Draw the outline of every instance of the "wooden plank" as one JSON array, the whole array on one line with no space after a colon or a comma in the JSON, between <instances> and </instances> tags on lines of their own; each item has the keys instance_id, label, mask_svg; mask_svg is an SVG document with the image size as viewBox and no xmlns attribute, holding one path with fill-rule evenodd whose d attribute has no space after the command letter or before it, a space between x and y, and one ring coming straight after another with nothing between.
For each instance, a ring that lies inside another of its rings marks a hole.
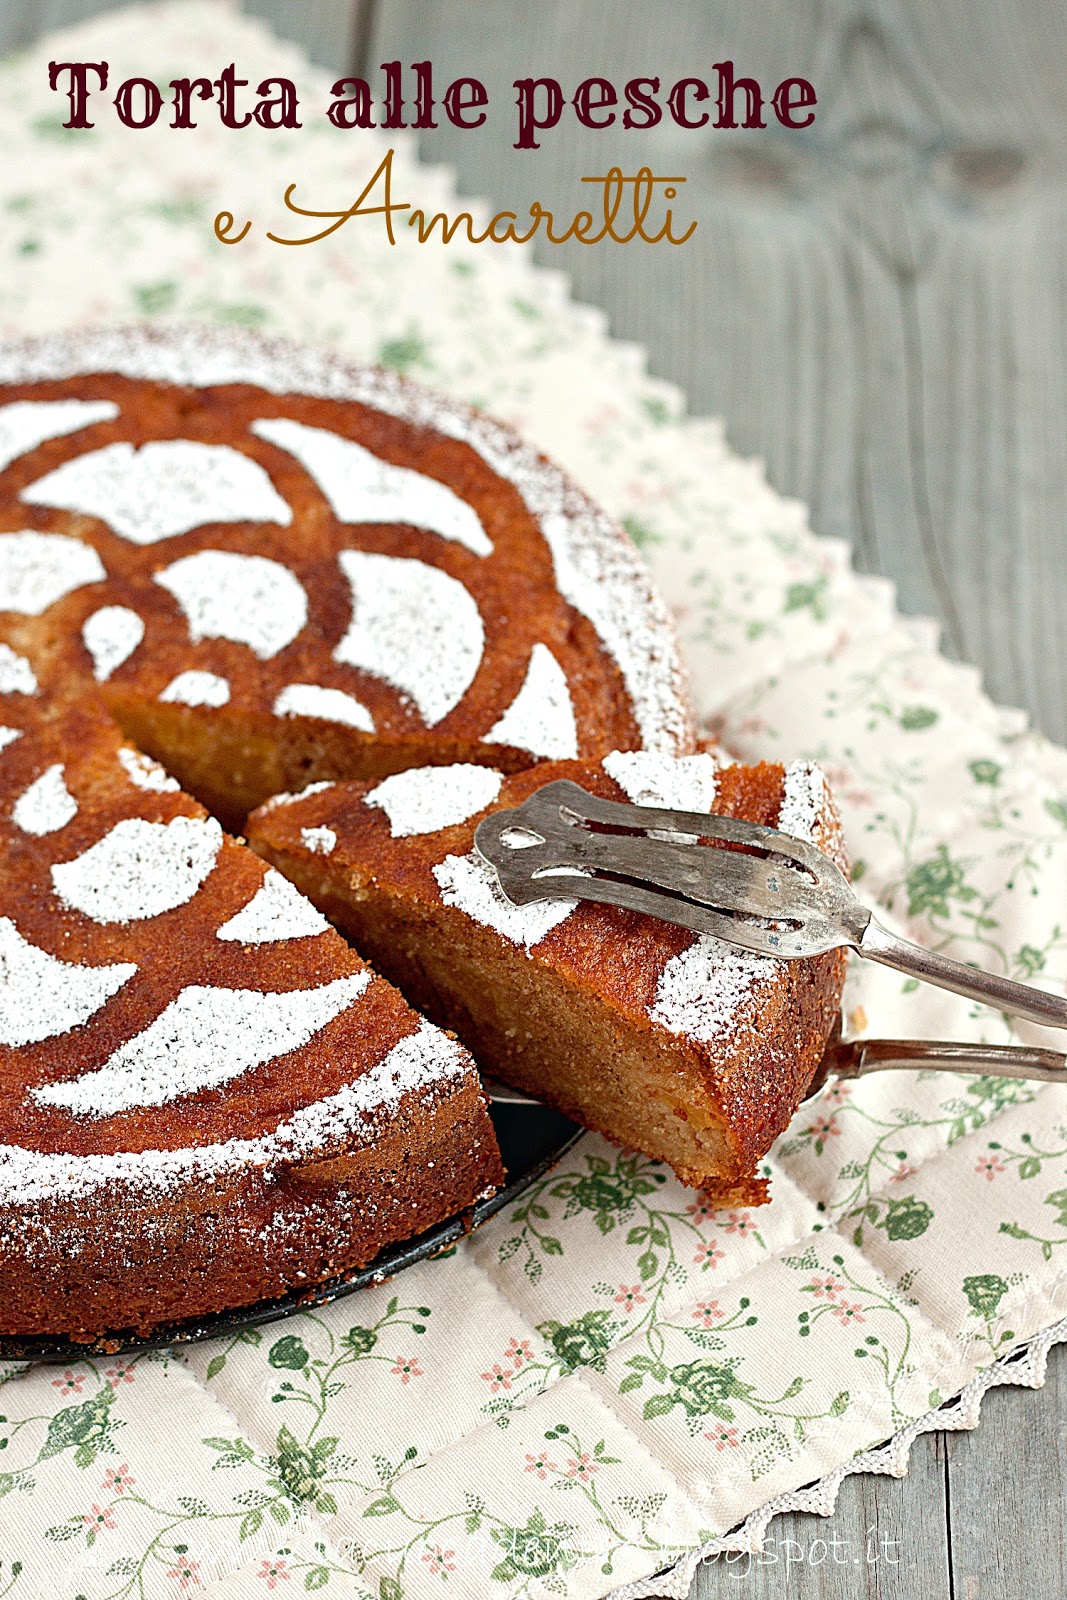
<instances>
[{"instance_id":1,"label":"wooden plank","mask_svg":"<svg viewBox=\"0 0 1067 1600\"><path fill-rule=\"evenodd\" d=\"M366 23L372 0L241 0L241 10L268 23L280 36L298 42L312 61L341 73L351 70L353 56L365 47ZM61 27L67 27L125 5L128 0L4 0L0 7L0 55L24 48L42 34ZM146 16L145 26L150 29L151 23Z\"/></svg>"},{"instance_id":2,"label":"wooden plank","mask_svg":"<svg viewBox=\"0 0 1067 1600\"><path fill-rule=\"evenodd\" d=\"M1052 1350L1043 1392L996 1388L984 1398L979 1430L929 1435L915 1441L906 1479L859 1477L844 1480L832 1519L790 1513L771 1522L763 1560L720 1556L699 1568L689 1599L794 1600L912 1600L916 1595L951 1596L956 1600L1057 1600L1067 1593L1067 1558L1059 1509L1067 1499L1067 1347Z\"/></svg>"},{"instance_id":3,"label":"wooden plank","mask_svg":"<svg viewBox=\"0 0 1067 1600\"><path fill-rule=\"evenodd\" d=\"M484 130L425 133L423 155L456 166L462 188L522 212L534 197L569 214L577 202L577 177L615 161L683 171L699 231L684 248L539 246L539 259L571 273L577 296L605 306L617 333L647 345L653 370L682 384L695 411L720 413L737 448L763 457L775 486L810 502L815 529L852 540L860 567L895 578L904 608L940 616L949 650L980 665L997 700L1025 705L1050 736L1067 739L1067 649L1059 616L1067 573L1067 300L1062 245L1067 108L1057 70L1066 22L1052 0L948 10L905 0L813 13L782 0L739 7L726 0L677 0L624 9L494 0L490 30L483 0L379 0L368 61L432 59L440 81L473 72L489 87L493 114ZM666 83L727 57L771 87L785 74L807 74L824 93L814 134L587 131L569 114L535 152L512 149L513 76L552 74L571 87L584 76L658 73Z\"/></svg>"},{"instance_id":4,"label":"wooden plank","mask_svg":"<svg viewBox=\"0 0 1067 1600\"><path fill-rule=\"evenodd\" d=\"M991 1391L984 1400L979 1430L948 1437L948 1488L952 1590L955 1600L1057 1600L1067 1594L1067 1550L1063 1535L1063 1507L1067 1500L1067 1346L1051 1351L1044 1391L1032 1392L1012 1388Z\"/></svg>"},{"instance_id":5,"label":"wooden plank","mask_svg":"<svg viewBox=\"0 0 1067 1600\"><path fill-rule=\"evenodd\" d=\"M930 1435L915 1442L907 1479L858 1476L844 1479L833 1517L793 1513L773 1519L760 1557L721 1556L703 1564L696 1573L689 1600L784 1600L857 1600L867 1594L880 1600L915 1600L916 1595L950 1596L949 1541L945 1491L946 1460L943 1437Z\"/></svg>"},{"instance_id":6,"label":"wooden plank","mask_svg":"<svg viewBox=\"0 0 1067 1600\"><path fill-rule=\"evenodd\" d=\"M0 7L0 55L24 49L43 33L90 19L122 4L124 0L5 0Z\"/></svg>"},{"instance_id":7,"label":"wooden plank","mask_svg":"<svg viewBox=\"0 0 1067 1600\"><path fill-rule=\"evenodd\" d=\"M370 0L241 0L241 11L267 22L281 37L295 41L315 64L337 71L338 76L350 70L353 54L360 45L362 16Z\"/></svg>"}]
</instances>

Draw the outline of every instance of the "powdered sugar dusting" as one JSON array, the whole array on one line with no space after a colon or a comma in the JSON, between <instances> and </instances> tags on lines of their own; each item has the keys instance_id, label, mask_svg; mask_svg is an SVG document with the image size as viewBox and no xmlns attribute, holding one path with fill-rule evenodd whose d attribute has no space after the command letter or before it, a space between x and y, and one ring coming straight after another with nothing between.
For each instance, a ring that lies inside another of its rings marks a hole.
<instances>
[{"instance_id":1,"label":"powdered sugar dusting","mask_svg":"<svg viewBox=\"0 0 1067 1600\"><path fill-rule=\"evenodd\" d=\"M174 596L187 618L191 639L224 638L248 645L260 659L270 659L296 638L306 624L308 609L307 594L294 574L281 563L259 556L219 550L201 550L177 561L156 574L154 580Z\"/></svg>"},{"instance_id":2,"label":"powdered sugar dusting","mask_svg":"<svg viewBox=\"0 0 1067 1600\"><path fill-rule=\"evenodd\" d=\"M263 521L289 526L293 514L258 463L230 447L187 440L151 441L138 449L124 441L73 458L22 491L21 500L103 519L114 531L136 545L148 546L207 523Z\"/></svg>"},{"instance_id":3,"label":"powdered sugar dusting","mask_svg":"<svg viewBox=\"0 0 1067 1600\"><path fill-rule=\"evenodd\" d=\"M846 874L850 867L839 811L821 769L809 761L795 761L786 768L783 789L783 800L777 823L778 828L794 837L813 843L828 855Z\"/></svg>"},{"instance_id":4,"label":"powdered sugar dusting","mask_svg":"<svg viewBox=\"0 0 1067 1600\"><path fill-rule=\"evenodd\" d=\"M23 731L5 726L0 726L0 751L21 737Z\"/></svg>"},{"instance_id":5,"label":"powdered sugar dusting","mask_svg":"<svg viewBox=\"0 0 1067 1600\"><path fill-rule=\"evenodd\" d=\"M143 790L154 792L177 792L180 788L178 781L169 775L161 765L146 755L129 747L119 748L118 759L132 784Z\"/></svg>"},{"instance_id":6,"label":"powdered sugar dusting","mask_svg":"<svg viewBox=\"0 0 1067 1600\"><path fill-rule=\"evenodd\" d=\"M326 780L313 783L296 793L280 792L270 797L259 809L264 812L272 811L278 807L291 804L317 793L333 788L335 785L333 781Z\"/></svg>"},{"instance_id":7,"label":"powdered sugar dusting","mask_svg":"<svg viewBox=\"0 0 1067 1600\"><path fill-rule=\"evenodd\" d=\"M224 837L216 819L179 816L164 824L137 818L124 818L96 843L70 861L51 866L54 889L63 904L102 924L125 923L153 917L189 901L213 868Z\"/></svg>"},{"instance_id":8,"label":"powdered sugar dusting","mask_svg":"<svg viewBox=\"0 0 1067 1600\"><path fill-rule=\"evenodd\" d=\"M13 460L48 440L67 435L101 421L112 420L119 415L119 408L111 401L87 401L68 399L57 401L19 401L0 407L0 471Z\"/></svg>"},{"instance_id":9,"label":"powdered sugar dusting","mask_svg":"<svg viewBox=\"0 0 1067 1600\"><path fill-rule=\"evenodd\" d=\"M224 1083L300 1047L356 1001L370 983L370 973L365 970L313 989L273 993L195 985L185 988L143 1032L120 1047L102 1067L64 1083L54 1083L32 1091L30 1096L40 1104L62 1107L77 1115L101 1118L139 1107L159 1105Z\"/></svg>"},{"instance_id":10,"label":"powdered sugar dusting","mask_svg":"<svg viewBox=\"0 0 1067 1600\"><path fill-rule=\"evenodd\" d=\"M441 537L459 542L479 556L491 555L493 547L475 510L444 483L421 472L392 465L351 440L324 429L311 427L289 419L269 419L253 422L250 430L296 457L321 488L336 516L345 523L400 523L437 532Z\"/></svg>"},{"instance_id":11,"label":"powdered sugar dusting","mask_svg":"<svg viewBox=\"0 0 1067 1600\"><path fill-rule=\"evenodd\" d=\"M386 1107L396 1107L404 1095L423 1089L432 1083L463 1077L472 1072L470 1058L461 1045L424 1019L416 1032L400 1040L374 1067L333 1096L297 1112L276 1136L279 1144L312 1150L338 1146L349 1139L351 1132L375 1112Z\"/></svg>"},{"instance_id":12,"label":"powdered sugar dusting","mask_svg":"<svg viewBox=\"0 0 1067 1600\"><path fill-rule=\"evenodd\" d=\"M494 930L513 943L524 947L528 951L575 910L577 902L570 900L541 901L522 906L516 905L505 896L493 871L480 857L473 853L465 856L449 855L432 869L444 903L455 907L477 922Z\"/></svg>"},{"instance_id":13,"label":"powdered sugar dusting","mask_svg":"<svg viewBox=\"0 0 1067 1600\"><path fill-rule=\"evenodd\" d=\"M301 842L312 854L330 855L336 846L337 840L337 835L332 829L323 826L301 828Z\"/></svg>"},{"instance_id":14,"label":"powdered sugar dusting","mask_svg":"<svg viewBox=\"0 0 1067 1600\"><path fill-rule=\"evenodd\" d=\"M400 1041L379 1063L336 1094L301 1109L271 1133L257 1139L228 1141L173 1151L158 1150L79 1157L39 1153L19 1146L0 1146L0 1203L34 1204L57 1196L76 1197L103 1186L128 1185L142 1191L169 1193L235 1168L260 1168L268 1176L274 1168L317 1154L330 1145L339 1150L370 1144L378 1130L380 1113L394 1109L406 1093L425 1093L439 1085L473 1076L472 1063L463 1048L425 1020L416 1033Z\"/></svg>"},{"instance_id":15,"label":"powdered sugar dusting","mask_svg":"<svg viewBox=\"0 0 1067 1600\"><path fill-rule=\"evenodd\" d=\"M268 867L263 883L248 903L217 930L217 937L223 940L254 944L315 936L329 929L329 923L295 886L274 869Z\"/></svg>"},{"instance_id":16,"label":"powdered sugar dusting","mask_svg":"<svg viewBox=\"0 0 1067 1600\"><path fill-rule=\"evenodd\" d=\"M493 803L499 794L503 779L500 773L490 768L461 763L445 767L412 768L389 776L365 795L364 804L383 810L388 817L392 837L404 837L435 832L467 820Z\"/></svg>"},{"instance_id":17,"label":"powdered sugar dusting","mask_svg":"<svg viewBox=\"0 0 1067 1600\"><path fill-rule=\"evenodd\" d=\"M137 972L136 964L124 963L93 967L63 961L25 940L9 917L0 917L0 1044L17 1047L60 1035L83 1024Z\"/></svg>"},{"instance_id":18,"label":"powdered sugar dusting","mask_svg":"<svg viewBox=\"0 0 1067 1600\"><path fill-rule=\"evenodd\" d=\"M48 768L18 797L12 809L12 819L17 827L25 833L36 836L44 836L60 830L78 813L77 802L66 786L63 764L54 764Z\"/></svg>"},{"instance_id":19,"label":"powdered sugar dusting","mask_svg":"<svg viewBox=\"0 0 1067 1600\"><path fill-rule=\"evenodd\" d=\"M230 700L230 686L225 678L205 670L189 669L177 675L159 695L161 701L197 706L220 707Z\"/></svg>"},{"instance_id":20,"label":"powdered sugar dusting","mask_svg":"<svg viewBox=\"0 0 1067 1600\"><path fill-rule=\"evenodd\" d=\"M353 591L353 617L334 653L337 660L382 678L411 699L429 728L437 724L459 703L477 672L484 650L484 628L475 602L465 587L450 575L424 562L348 549L337 557Z\"/></svg>"},{"instance_id":21,"label":"powdered sugar dusting","mask_svg":"<svg viewBox=\"0 0 1067 1600\"><path fill-rule=\"evenodd\" d=\"M309 684L297 683L286 686L276 698L273 708L276 715L313 717L350 726L367 733L376 731L370 711L352 695L335 688Z\"/></svg>"},{"instance_id":22,"label":"powdered sugar dusting","mask_svg":"<svg viewBox=\"0 0 1067 1600\"><path fill-rule=\"evenodd\" d=\"M34 695L39 687L31 664L26 658L18 654L8 644L0 643L0 694L18 693L24 695Z\"/></svg>"},{"instance_id":23,"label":"powdered sugar dusting","mask_svg":"<svg viewBox=\"0 0 1067 1600\"><path fill-rule=\"evenodd\" d=\"M820 825L824 824L829 805L829 797L825 778L820 768L811 762L795 761L785 769L783 799L777 822L778 829L794 837L817 844Z\"/></svg>"},{"instance_id":24,"label":"powdered sugar dusting","mask_svg":"<svg viewBox=\"0 0 1067 1600\"><path fill-rule=\"evenodd\" d=\"M0 610L39 615L57 601L80 587L104 580L107 574L96 550L78 539L59 534L22 530L0 534Z\"/></svg>"},{"instance_id":25,"label":"powdered sugar dusting","mask_svg":"<svg viewBox=\"0 0 1067 1600\"><path fill-rule=\"evenodd\" d=\"M604 770L624 791L633 804L694 812L711 812L717 791L719 763L711 754L701 753L674 759L652 752L624 752L614 751L604 758L601 764Z\"/></svg>"},{"instance_id":26,"label":"powdered sugar dusting","mask_svg":"<svg viewBox=\"0 0 1067 1600\"><path fill-rule=\"evenodd\" d=\"M138 614L127 607L115 605L102 607L87 618L82 628L82 639L93 661L94 676L98 682L107 681L115 670L129 657L142 641L145 631L144 622Z\"/></svg>"},{"instance_id":27,"label":"powdered sugar dusting","mask_svg":"<svg viewBox=\"0 0 1067 1600\"><path fill-rule=\"evenodd\" d=\"M578 754L578 741L572 702L563 670L545 645L535 642L524 683L509 708L484 737L484 741L510 745L549 760L575 758Z\"/></svg>"},{"instance_id":28,"label":"powdered sugar dusting","mask_svg":"<svg viewBox=\"0 0 1067 1600\"><path fill-rule=\"evenodd\" d=\"M660 976L655 999L648 1015L672 1034L685 1036L705 1044L727 1036L736 1027L738 1011L754 996L759 987L779 980L784 972L783 964L775 959L736 949L707 934L699 936L687 949L669 961Z\"/></svg>"},{"instance_id":29,"label":"powdered sugar dusting","mask_svg":"<svg viewBox=\"0 0 1067 1600\"><path fill-rule=\"evenodd\" d=\"M605 648L618 665L632 700L643 744L650 749L669 753L677 747L675 732L668 722L672 708L665 700L662 656L670 652L672 672L679 672L668 630L667 618L635 553L609 537L615 530L600 512L582 518L554 511L541 517L541 529L552 553L557 584L562 595L592 624ZM643 591L638 604L634 589L639 583Z\"/></svg>"}]
</instances>

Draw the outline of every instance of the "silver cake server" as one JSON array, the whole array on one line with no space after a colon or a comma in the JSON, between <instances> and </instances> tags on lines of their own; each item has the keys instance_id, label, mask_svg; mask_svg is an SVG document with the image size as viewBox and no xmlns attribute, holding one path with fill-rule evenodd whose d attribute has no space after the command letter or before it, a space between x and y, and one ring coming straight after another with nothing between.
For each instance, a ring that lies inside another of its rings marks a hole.
<instances>
[{"instance_id":1,"label":"silver cake server","mask_svg":"<svg viewBox=\"0 0 1067 1600\"><path fill-rule=\"evenodd\" d=\"M603 902L648 914L763 955L788 959L807 958L846 946L871 960L1040 1025L1067 1029L1067 1000L952 959L893 935L856 897L842 870L817 847L774 829L739 819L602 800L566 779L542 786L519 807L491 814L477 826L475 848L495 872L505 896L521 905L551 898ZM1012 1072L1009 1063L993 1069L1005 1075L1056 1077L1064 1060L1053 1052L1028 1051L1036 1070ZM962 1071L990 1070L989 1066L959 1064L964 1046L926 1046L958 1053L933 1064ZM1014 1047L1005 1047L1018 1065L1023 1057ZM916 1064L912 1061L879 1062L879 1066ZM873 1070L873 1057L855 1073ZM992 1047L979 1047L984 1063Z\"/></svg>"},{"instance_id":2,"label":"silver cake server","mask_svg":"<svg viewBox=\"0 0 1067 1600\"><path fill-rule=\"evenodd\" d=\"M859 1040L846 1043L832 1041L805 1092L805 1101L817 1095L830 1081L854 1080L878 1071L927 1069L969 1075L984 1074L1021 1079L1067 1083L1067 1055L1048 1049L1036 1047L937 1042L926 1040ZM484 1074L483 1087L493 1102L510 1105L537 1105L543 1102Z\"/></svg>"}]
</instances>

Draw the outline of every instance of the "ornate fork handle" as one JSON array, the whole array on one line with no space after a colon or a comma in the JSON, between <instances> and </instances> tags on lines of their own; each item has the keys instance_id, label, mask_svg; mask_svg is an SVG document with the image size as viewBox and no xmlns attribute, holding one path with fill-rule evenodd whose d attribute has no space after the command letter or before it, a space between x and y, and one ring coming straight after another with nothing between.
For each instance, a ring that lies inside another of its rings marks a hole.
<instances>
[{"instance_id":1,"label":"ornate fork handle","mask_svg":"<svg viewBox=\"0 0 1067 1600\"><path fill-rule=\"evenodd\" d=\"M957 961L891 934L856 897L838 865L812 843L740 818L603 800L568 780L556 780L533 793L517 808L491 813L478 824L474 846L494 870L503 894L519 905L552 898L597 901L654 916L754 952L785 959L808 958L836 948L850 947L864 957L1040 1025L1067 1029L1067 999ZM704 843L731 846L728 850L703 848Z\"/></svg>"},{"instance_id":2,"label":"ornate fork handle","mask_svg":"<svg viewBox=\"0 0 1067 1600\"><path fill-rule=\"evenodd\" d=\"M853 946L863 956L919 979L1043 1026L1067 1028L1067 999L967 965L892 934L871 915L861 939Z\"/></svg>"}]
</instances>

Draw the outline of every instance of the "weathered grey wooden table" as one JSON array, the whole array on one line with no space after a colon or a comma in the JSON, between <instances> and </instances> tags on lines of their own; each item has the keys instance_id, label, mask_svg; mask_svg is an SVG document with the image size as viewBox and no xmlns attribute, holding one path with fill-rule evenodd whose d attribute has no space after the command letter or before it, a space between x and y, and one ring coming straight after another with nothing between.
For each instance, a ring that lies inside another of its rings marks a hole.
<instances>
[{"instance_id":1,"label":"weathered grey wooden table","mask_svg":"<svg viewBox=\"0 0 1067 1600\"><path fill-rule=\"evenodd\" d=\"M812 130L594 132L565 117L535 152L514 150L497 123L461 133L446 125L422 135L422 157L454 165L463 190L523 214L533 198L569 217L582 203L578 175L643 164L687 177L677 208L700 225L685 247L542 245L540 259L571 274L577 298L605 307L616 334L647 346L652 371L683 386L693 412L722 415L734 448L762 457L777 489L808 501L816 531L849 539L860 567L895 579L903 609L939 617L947 651L979 665L995 700L1024 707L1048 736L1067 741L1067 445L1067 8L1048 0L623 0L244 0L244 9L266 19L324 65L375 76L381 61L432 61L440 84L470 74L487 85L493 105L511 104L515 77L554 75L570 94L583 78L707 76L725 58L770 88L792 74L810 78L820 97ZM955 1600L1061 1600L1067 1593L1063 1516L1067 1500L1067 1357L1057 1354L1041 1397L1012 1389L990 1394L978 1433L928 1435L916 1444L906 1480L846 1479L833 1520L791 1516L772 1523L765 1559L708 1563L694 1583L693 1600L950 1596ZM115 0L2 0L0 51L113 4Z\"/></svg>"}]
</instances>

